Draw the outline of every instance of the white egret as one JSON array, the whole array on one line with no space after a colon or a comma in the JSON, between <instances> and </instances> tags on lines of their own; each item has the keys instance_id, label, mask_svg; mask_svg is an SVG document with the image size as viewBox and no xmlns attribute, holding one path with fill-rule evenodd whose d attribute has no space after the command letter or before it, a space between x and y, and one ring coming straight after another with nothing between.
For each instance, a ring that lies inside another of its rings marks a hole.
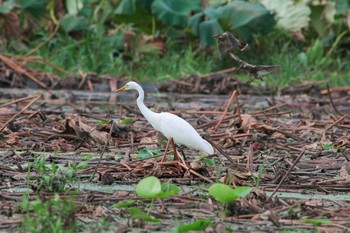
<instances>
[{"instance_id":1,"label":"white egret","mask_svg":"<svg viewBox=\"0 0 350 233\"><path fill-rule=\"evenodd\" d=\"M137 91L139 95L137 99L137 104L139 109L146 119L155 129L163 134L168 140L168 144L172 140L177 144L184 145L188 147L202 151L206 154L211 155L214 153L214 150L210 143L202 138L194 128L186 121L180 117L175 115L171 113L165 112L157 113L152 111L144 105L144 92L141 86L135 82L131 81L124 86L114 92L120 92L124 90L131 90L133 89Z\"/></svg>"}]
</instances>

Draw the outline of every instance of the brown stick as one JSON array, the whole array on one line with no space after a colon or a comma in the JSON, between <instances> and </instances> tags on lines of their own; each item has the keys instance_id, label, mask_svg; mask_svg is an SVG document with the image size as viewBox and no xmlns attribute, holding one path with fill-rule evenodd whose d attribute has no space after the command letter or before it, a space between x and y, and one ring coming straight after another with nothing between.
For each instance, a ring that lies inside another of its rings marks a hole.
<instances>
[{"instance_id":1,"label":"brown stick","mask_svg":"<svg viewBox=\"0 0 350 233\"><path fill-rule=\"evenodd\" d=\"M275 189L271 195L270 195L266 201L266 202L270 201L273 196L278 190L284 181L291 172L295 166L299 161L304 154L305 152L305 150L303 150L296 159L293 164L289 169Z\"/></svg>"},{"instance_id":2,"label":"brown stick","mask_svg":"<svg viewBox=\"0 0 350 233\"><path fill-rule=\"evenodd\" d=\"M21 98L8 102L9 103L5 103L1 105L0 104L0 108L8 106L16 103L30 99L37 97L38 96L28 96L26 97Z\"/></svg>"},{"instance_id":3,"label":"brown stick","mask_svg":"<svg viewBox=\"0 0 350 233\"><path fill-rule=\"evenodd\" d=\"M331 95L330 89L329 87L329 83L327 82L326 86L327 88L327 92L331 105L335 112L339 115L343 115L343 113L342 113L338 110L334 104L333 99Z\"/></svg>"},{"instance_id":4,"label":"brown stick","mask_svg":"<svg viewBox=\"0 0 350 233\"><path fill-rule=\"evenodd\" d=\"M43 96L42 95L33 96L36 97L29 103L20 111L13 116L1 127L0 132L0 133L5 129L8 124L14 120L14 119L25 111L34 103L39 99Z\"/></svg>"},{"instance_id":5,"label":"brown stick","mask_svg":"<svg viewBox=\"0 0 350 233\"><path fill-rule=\"evenodd\" d=\"M349 116L346 114L344 115L337 120L332 124L325 129L325 131L327 131L336 125L347 117Z\"/></svg>"},{"instance_id":6,"label":"brown stick","mask_svg":"<svg viewBox=\"0 0 350 233\"><path fill-rule=\"evenodd\" d=\"M233 101L233 99L235 96L237 92L236 90L234 91L233 91L228 101L225 109L221 117L218 122L214 128L215 132L219 126L224 118L229 108Z\"/></svg>"},{"instance_id":7,"label":"brown stick","mask_svg":"<svg viewBox=\"0 0 350 233\"><path fill-rule=\"evenodd\" d=\"M96 165L93 173L90 177L89 182L91 182L97 171L99 166L104 153L107 147L108 147L112 132L113 132L114 122L115 121L112 121L110 130L108 135L107 140L105 144L102 149L97 165Z\"/></svg>"},{"instance_id":8,"label":"brown stick","mask_svg":"<svg viewBox=\"0 0 350 233\"><path fill-rule=\"evenodd\" d=\"M48 88L46 84L39 80L29 73L27 71L17 64L10 59L0 54L0 59L8 66L17 72L23 74L29 78L43 88L47 89Z\"/></svg>"}]
</instances>

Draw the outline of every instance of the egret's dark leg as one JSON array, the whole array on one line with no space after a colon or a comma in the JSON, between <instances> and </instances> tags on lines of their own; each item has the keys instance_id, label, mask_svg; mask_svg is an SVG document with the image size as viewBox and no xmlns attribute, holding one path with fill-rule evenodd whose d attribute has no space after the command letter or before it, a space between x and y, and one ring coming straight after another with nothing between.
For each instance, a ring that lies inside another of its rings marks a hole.
<instances>
[{"instance_id":1,"label":"egret's dark leg","mask_svg":"<svg viewBox=\"0 0 350 233\"><path fill-rule=\"evenodd\" d=\"M186 156L183 149L185 148L181 147L178 149L178 153L179 151L184 159L185 160L187 160Z\"/></svg>"},{"instance_id":2,"label":"egret's dark leg","mask_svg":"<svg viewBox=\"0 0 350 233\"><path fill-rule=\"evenodd\" d=\"M180 164L181 162L188 171L188 168L184 160L181 155L180 156L178 152L177 152L175 144L173 138L171 138L171 142L174 150L174 155L175 159L179 161Z\"/></svg>"},{"instance_id":3,"label":"egret's dark leg","mask_svg":"<svg viewBox=\"0 0 350 233\"><path fill-rule=\"evenodd\" d=\"M169 137L167 143L163 156L162 160L161 161L161 162L165 162L166 161L166 157L169 146L171 141L173 140L172 137Z\"/></svg>"}]
</instances>

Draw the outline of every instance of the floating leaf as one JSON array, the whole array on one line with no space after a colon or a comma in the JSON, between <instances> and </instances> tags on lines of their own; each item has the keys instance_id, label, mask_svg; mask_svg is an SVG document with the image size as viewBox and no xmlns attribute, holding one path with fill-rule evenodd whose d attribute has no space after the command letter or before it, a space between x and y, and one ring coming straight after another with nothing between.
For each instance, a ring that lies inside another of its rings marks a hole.
<instances>
[{"instance_id":1,"label":"floating leaf","mask_svg":"<svg viewBox=\"0 0 350 233\"><path fill-rule=\"evenodd\" d=\"M213 196L217 200L224 203L233 201L239 198L240 197L244 197L250 193L251 189L250 187L239 187L235 189L233 189L227 185L218 183L211 185L211 187L209 189L209 194Z\"/></svg>"},{"instance_id":2,"label":"floating leaf","mask_svg":"<svg viewBox=\"0 0 350 233\"><path fill-rule=\"evenodd\" d=\"M208 226L212 225L212 221L208 219L201 219L189 224L183 224L178 226L177 229L178 232L182 232L197 231L201 231L205 230Z\"/></svg>"},{"instance_id":3,"label":"floating leaf","mask_svg":"<svg viewBox=\"0 0 350 233\"><path fill-rule=\"evenodd\" d=\"M113 205L113 207L118 208L122 208L129 207L135 204L135 201L133 200L126 200L124 201L118 202L117 204Z\"/></svg>"},{"instance_id":4,"label":"floating leaf","mask_svg":"<svg viewBox=\"0 0 350 233\"><path fill-rule=\"evenodd\" d=\"M149 215L140 209L138 208L132 207L128 209L128 210L130 214L133 219L139 219L149 222L160 222L160 219L154 218L153 218Z\"/></svg>"},{"instance_id":5,"label":"floating leaf","mask_svg":"<svg viewBox=\"0 0 350 233\"><path fill-rule=\"evenodd\" d=\"M152 176L142 179L136 186L135 191L137 195L143 198L157 198L160 193L162 192L161 185L161 184L158 178L153 176Z\"/></svg>"}]
</instances>

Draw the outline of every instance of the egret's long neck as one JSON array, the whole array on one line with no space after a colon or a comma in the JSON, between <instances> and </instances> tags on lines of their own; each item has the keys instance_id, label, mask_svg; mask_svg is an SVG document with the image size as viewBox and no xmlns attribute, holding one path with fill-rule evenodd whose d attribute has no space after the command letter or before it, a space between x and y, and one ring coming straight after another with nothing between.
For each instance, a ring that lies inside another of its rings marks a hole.
<instances>
[{"instance_id":1,"label":"egret's long neck","mask_svg":"<svg viewBox=\"0 0 350 233\"><path fill-rule=\"evenodd\" d=\"M160 119L159 113L155 113L145 106L144 101L144 92L140 85L135 88L137 90L139 95L137 99L137 104L139 109L144 116L151 124L156 130L160 131L159 125L160 121L159 117Z\"/></svg>"}]
</instances>

